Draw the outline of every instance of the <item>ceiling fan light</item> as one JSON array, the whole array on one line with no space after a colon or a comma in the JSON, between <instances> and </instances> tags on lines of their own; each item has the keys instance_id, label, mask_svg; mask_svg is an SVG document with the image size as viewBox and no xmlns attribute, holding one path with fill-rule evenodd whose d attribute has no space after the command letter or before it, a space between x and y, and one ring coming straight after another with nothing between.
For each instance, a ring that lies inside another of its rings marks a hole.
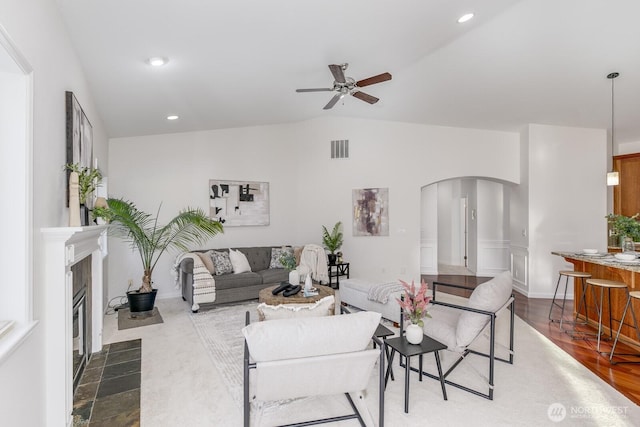
<instances>
[{"instance_id":1,"label":"ceiling fan light","mask_svg":"<svg viewBox=\"0 0 640 427\"><path fill-rule=\"evenodd\" d=\"M619 185L619 174L616 170L612 172L608 172L607 175L607 186L615 186Z\"/></svg>"},{"instance_id":2,"label":"ceiling fan light","mask_svg":"<svg viewBox=\"0 0 640 427\"><path fill-rule=\"evenodd\" d=\"M464 23L468 21L474 17L474 14L472 13L468 13L463 15L456 21L459 23Z\"/></svg>"},{"instance_id":3,"label":"ceiling fan light","mask_svg":"<svg viewBox=\"0 0 640 427\"><path fill-rule=\"evenodd\" d=\"M168 117L167 115L167 120L171 121L176 120L180 117L177 115L169 115Z\"/></svg>"}]
</instances>

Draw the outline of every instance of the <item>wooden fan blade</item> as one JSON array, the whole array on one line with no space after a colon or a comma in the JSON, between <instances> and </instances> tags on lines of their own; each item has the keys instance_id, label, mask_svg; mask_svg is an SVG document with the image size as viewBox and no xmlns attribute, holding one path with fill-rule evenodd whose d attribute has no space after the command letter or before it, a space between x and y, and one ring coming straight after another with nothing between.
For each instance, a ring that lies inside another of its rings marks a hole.
<instances>
[{"instance_id":1,"label":"wooden fan blade","mask_svg":"<svg viewBox=\"0 0 640 427\"><path fill-rule=\"evenodd\" d=\"M346 81L343 70L341 65L331 64L333 65L329 65L329 67L334 77L334 80L339 83L346 83Z\"/></svg>"},{"instance_id":2,"label":"wooden fan blade","mask_svg":"<svg viewBox=\"0 0 640 427\"><path fill-rule=\"evenodd\" d=\"M392 77L390 73L386 72L366 79L361 80L356 83L356 86L361 87L363 87L374 84L390 80L392 79Z\"/></svg>"},{"instance_id":3,"label":"wooden fan blade","mask_svg":"<svg viewBox=\"0 0 640 427\"><path fill-rule=\"evenodd\" d=\"M359 99L368 103L373 104L379 101L379 98L374 97L370 95L360 91L357 91L352 93L352 97L353 96Z\"/></svg>"},{"instance_id":4,"label":"wooden fan blade","mask_svg":"<svg viewBox=\"0 0 640 427\"><path fill-rule=\"evenodd\" d=\"M296 92L302 93L303 92L316 92L331 91L334 89L332 88L310 88L308 89L296 89Z\"/></svg>"},{"instance_id":5,"label":"wooden fan blade","mask_svg":"<svg viewBox=\"0 0 640 427\"><path fill-rule=\"evenodd\" d=\"M339 93L335 95L323 109L326 110L331 109L340 99L342 94Z\"/></svg>"}]
</instances>

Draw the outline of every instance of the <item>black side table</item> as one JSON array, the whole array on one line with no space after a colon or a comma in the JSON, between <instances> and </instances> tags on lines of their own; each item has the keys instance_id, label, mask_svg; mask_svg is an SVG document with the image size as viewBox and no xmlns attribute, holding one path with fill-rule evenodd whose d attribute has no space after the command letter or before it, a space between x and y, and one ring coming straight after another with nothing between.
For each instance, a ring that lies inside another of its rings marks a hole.
<instances>
[{"instance_id":1,"label":"black side table","mask_svg":"<svg viewBox=\"0 0 640 427\"><path fill-rule=\"evenodd\" d=\"M409 400L409 375L411 370L410 363L411 356L419 356L419 381L422 381L423 369L423 355L432 352L434 353L444 400L447 400L446 389L439 356L438 351L448 348L447 346L432 338L425 335L422 342L418 345L410 344L404 336L387 339L385 342L387 347L391 347L391 351L387 371L385 377L385 387L391 372L392 364L396 351L405 357L405 385L404 412L408 414Z\"/></svg>"},{"instance_id":2,"label":"black side table","mask_svg":"<svg viewBox=\"0 0 640 427\"><path fill-rule=\"evenodd\" d=\"M329 286L334 289L339 289L339 276L347 276L349 279L349 263L336 263L334 264L328 264ZM336 277L336 284L334 288L332 282L332 278Z\"/></svg>"},{"instance_id":3,"label":"black side table","mask_svg":"<svg viewBox=\"0 0 640 427\"><path fill-rule=\"evenodd\" d=\"M382 324L380 323L374 333L374 336L380 338L386 343L387 337L394 335L394 332ZM389 363L390 361L390 352L389 347L385 345L384 352L385 350L385 355L387 360L388 366L387 368L390 373L391 379L394 380L394 374L392 368ZM376 348L375 340L372 347Z\"/></svg>"}]
</instances>

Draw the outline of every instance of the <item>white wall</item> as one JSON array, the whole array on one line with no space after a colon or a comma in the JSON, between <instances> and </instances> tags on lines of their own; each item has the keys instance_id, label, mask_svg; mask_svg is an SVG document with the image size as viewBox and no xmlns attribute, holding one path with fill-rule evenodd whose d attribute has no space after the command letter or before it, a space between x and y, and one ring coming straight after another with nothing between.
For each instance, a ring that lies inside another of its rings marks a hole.
<instances>
[{"instance_id":1,"label":"white wall","mask_svg":"<svg viewBox=\"0 0 640 427\"><path fill-rule=\"evenodd\" d=\"M457 231L458 223L452 214L454 203L459 193L459 180L447 180L437 184L438 189L437 194L437 220L438 228L437 253L438 264L453 265L457 262L454 259L454 248L458 248L458 244L454 239L454 230Z\"/></svg>"},{"instance_id":2,"label":"white wall","mask_svg":"<svg viewBox=\"0 0 640 427\"><path fill-rule=\"evenodd\" d=\"M615 153L614 151L614 156L628 154L632 154L640 152L640 141L633 141L635 142L619 143L617 145Z\"/></svg>"},{"instance_id":3,"label":"white wall","mask_svg":"<svg viewBox=\"0 0 640 427\"><path fill-rule=\"evenodd\" d=\"M330 226L341 220L344 225L345 242L342 250L354 276L387 280L399 278L419 279L420 269L421 187L451 177L470 176L486 176L516 182L519 178L518 156L519 152L518 134L355 119L326 118L293 124L116 139L110 140L109 169L109 195L132 199L143 209L153 210L163 200L163 219L186 205L207 207L207 183L210 178L269 181L271 196L271 226L228 228L207 245L211 247L321 243L321 225ZM353 237L351 209L353 188L389 187L390 217L390 235L382 237ZM141 275L138 260L126 247L111 240L109 266L110 298L124 294L129 277L137 281ZM161 260L153 277L161 298L176 295L169 272L174 257L170 254ZM329 144L332 139L350 139L350 159L329 159Z\"/></svg>"},{"instance_id":4,"label":"white wall","mask_svg":"<svg viewBox=\"0 0 640 427\"><path fill-rule=\"evenodd\" d=\"M478 220L477 216L478 208L478 194L476 180L470 179L465 179L463 184L466 189L468 207L467 212L467 242L468 246L467 253L467 269L473 272L476 272L478 268Z\"/></svg>"},{"instance_id":5,"label":"white wall","mask_svg":"<svg viewBox=\"0 0 640 427\"><path fill-rule=\"evenodd\" d=\"M0 22L22 55L34 70L33 129L33 210L34 250L33 288L34 298L33 315L35 319L41 319L47 307L42 287L44 282L42 263L36 262L41 258L42 244L39 234L40 227L67 225L67 211L65 207L65 175L62 170L65 160L65 89L74 92L94 127L95 152L104 168L108 167L106 160L107 152L106 135L83 76L81 67L69 42L65 28L58 13L55 3L49 0L1 0L0 5ZM41 426L46 425L44 418L44 393L46 377L44 370L44 336L47 326L42 321L34 331L0 366L0 411L3 415L2 423L8 425ZM18 282L11 286L22 286Z\"/></svg>"},{"instance_id":6,"label":"white wall","mask_svg":"<svg viewBox=\"0 0 640 427\"><path fill-rule=\"evenodd\" d=\"M528 249L529 243L529 131L528 127L520 132L520 156L519 160L520 168L520 184L516 186L511 186L510 197L510 237L511 253L510 258L511 270L514 281L514 287L526 296L529 292L528 283L529 259L529 253Z\"/></svg>"},{"instance_id":7,"label":"white wall","mask_svg":"<svg viewBox=\"0 0 640 427\"><path fill-rule=\"evenodd\" d=\"M422 200L421 207L421 240L420 244L421 250L420 264L421 274L438 274L438 215L437 216L438 201L437 197L438 191L438 184L432 184L422 188L421 193Z\"/></svg>"},{"instance_id":8,"label":"white wall","mask_svg":"<svg viewBox=\"0 0 640 427\"><path fill-rule=\"evenodd\" d=\"M501 272L509 269L509 191L502 183L486 180L477 180L477 268L476 272L478 276L495 276Z\"/></svg>"},{"instance_id":9,"label":"white wall","mask_svg":"<svg viewBox=\"0 0 640 427\"><path fill-rule=\"evenodd\" d=\"M558 256L551 255L552 251L575 251L584 248L597 248L602 251L606 251L607 238L605 217L607 192L606 181L607 144L605 130L572 128L541 125L530 125L528 129L529 185L528 209L529 253L529 297L552 297L558 270L572 267Z\"/></svg>"}]
</instances>

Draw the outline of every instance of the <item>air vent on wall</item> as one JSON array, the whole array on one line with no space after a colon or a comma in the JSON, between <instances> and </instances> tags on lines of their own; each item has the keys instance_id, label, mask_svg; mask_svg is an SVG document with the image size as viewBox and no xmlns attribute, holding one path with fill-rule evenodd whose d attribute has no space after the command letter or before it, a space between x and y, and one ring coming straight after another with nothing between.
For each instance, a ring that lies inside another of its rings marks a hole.
<instances>
[{"instance_id":1,"label":"air vent on wall","mask_svg":"<svg viewBox=\"0 0 640 427\"><path fill-rule=\"evenodd\" d=\"M331 159L344 158L349 158L349 140L331 140Z\"/></svg>"}]
</instances>

